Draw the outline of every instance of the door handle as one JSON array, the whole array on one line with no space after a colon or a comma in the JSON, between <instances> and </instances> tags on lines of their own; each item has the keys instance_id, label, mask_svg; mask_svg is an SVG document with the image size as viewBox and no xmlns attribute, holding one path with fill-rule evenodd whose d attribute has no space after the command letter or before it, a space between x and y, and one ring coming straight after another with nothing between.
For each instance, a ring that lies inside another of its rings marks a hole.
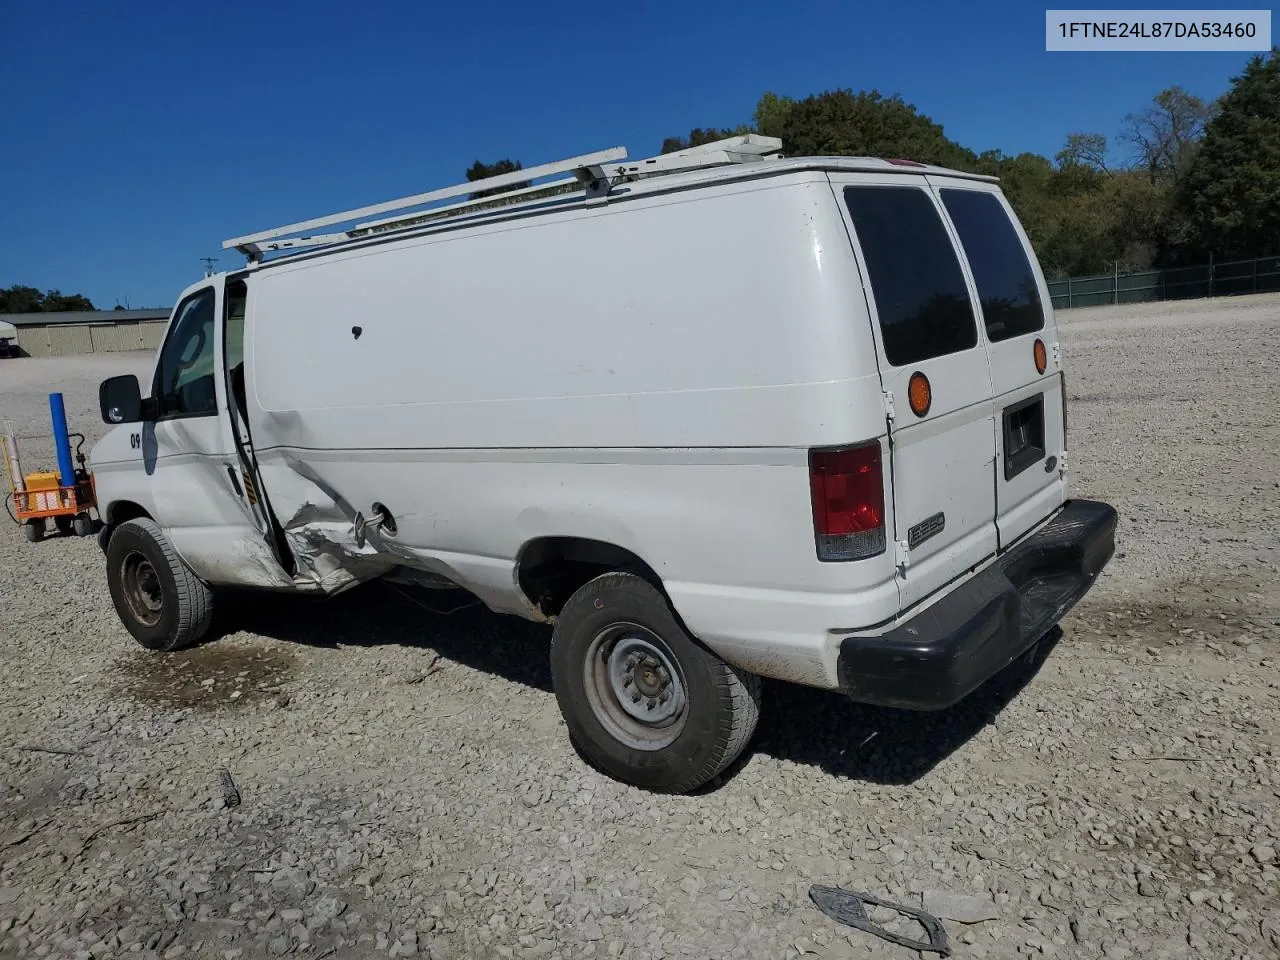
<instances>
[{"instance_id":1,"label":"door handle","mask_svg":"<svg viewBox=\"0 0 1280 960\"><path fill-rule=\"evenodd\" d=\"M238 477L235 470L231 466L227 466L226 469L233 488L239 498L244 499L244 493Z\"/></svg>"}]
</instances>

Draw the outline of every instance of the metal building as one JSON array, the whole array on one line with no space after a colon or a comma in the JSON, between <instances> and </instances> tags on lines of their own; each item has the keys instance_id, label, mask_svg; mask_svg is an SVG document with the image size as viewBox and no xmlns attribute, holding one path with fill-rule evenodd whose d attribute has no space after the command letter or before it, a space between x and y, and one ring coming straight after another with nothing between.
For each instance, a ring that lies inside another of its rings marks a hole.
<instances>
[{"instance_id":1,"label":"metal building","mask_svg":"<svg viewBox=\"0 0 1280 960\"><path fill-rule=\"evenodd\" d=\"M170 311L166 309L135 310L50 312L0 315L17 329L17 346L21 356L37 357L137 350L154 351L161 342Z\"/></svg>"}]
</instances>

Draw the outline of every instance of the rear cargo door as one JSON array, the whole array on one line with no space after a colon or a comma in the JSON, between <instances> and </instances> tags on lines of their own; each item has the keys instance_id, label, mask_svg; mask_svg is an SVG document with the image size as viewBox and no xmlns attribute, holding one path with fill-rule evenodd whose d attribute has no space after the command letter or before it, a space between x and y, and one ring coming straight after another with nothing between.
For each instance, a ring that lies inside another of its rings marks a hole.
<instances>
[{"instance_id":1,"label":"rear cargo door","mask_svg":"<svg viewBox=\"0 0 1280 960\"><path fill-rule=\"evenodd\" d=\"M962 179L929 176L959 241L977 294L982 334L990 361L994 400L995 479L997 523L1002 550L1062 505L1066 495L1065 428L1063 420L1063 384L1056 333L1047 288L1028 241L1006 200L996 186Z\"/></svg>"},{"instance_id":2,"label":"rear cargo door","mask_svg":"<svg viewBox=\"0 0 1280 960\"><path fill-rule=\"evenodd\" d=\"M858 258L886 401L889 431L898 585L902 606L909 607L995 553L997 544L994 462L996 458L992 376L977 313L957 245L936 193L921 175L830 174ZM912 409L913 378L917 409Z\"/></svg>"}]
</instances>

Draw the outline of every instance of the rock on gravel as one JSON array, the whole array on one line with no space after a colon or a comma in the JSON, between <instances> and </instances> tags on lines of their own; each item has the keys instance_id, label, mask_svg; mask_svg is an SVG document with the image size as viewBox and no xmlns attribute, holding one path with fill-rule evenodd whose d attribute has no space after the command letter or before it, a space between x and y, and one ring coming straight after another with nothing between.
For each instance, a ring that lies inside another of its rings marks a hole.
<instances>
[{"instance_id":1,"label":"rock on gravel","mask_svg":"<svg viewBox=\"0 0 1280 960\"><path fill-rule=\"evenodd\" d=\"M1260 926L1262 934L1266 939L1271 947L1280 950L1280 910L1274 910L1262 919Z\"/></svg>"},{"instance_id":2,"label":"rock on gravel","mask_svg":"<svg viewBox=\"0 0 1280 960\"><path fill-rule=\"evenodd\" d=\"M305 871L292 867L285 867L276 871L272 877L271 882L272 889L293 902L299 902L315 889L315 882L309 877ZM286 911L292 913L296 913L300 919L301 911Z\"/></svg>"},{"instance_id":3,"label":"rock on gravel","mask_svg":"<svg viewBox=\"0 0 1280 960\"><path fill-rule=\"evenodd\" d=\"M975 924L999 918L1000 914L993 898L988 895L971 895L955 893L943 890L925 890L921 896L921 904L923 909L941 919L954 921L965 924Z\"/></svg>"},{"instance_id":4,"label":"rock on gravel","mask_svg":"<svg viewBox=\"0 0 1280 960\"><path fill-rule=\"evenodd\" d=\"M330 896L323 896L317 900L311 908L314 916L326 920L334 920L341 916L347 908L347 904L338 898Z\"/></svg>"}]
</instances>

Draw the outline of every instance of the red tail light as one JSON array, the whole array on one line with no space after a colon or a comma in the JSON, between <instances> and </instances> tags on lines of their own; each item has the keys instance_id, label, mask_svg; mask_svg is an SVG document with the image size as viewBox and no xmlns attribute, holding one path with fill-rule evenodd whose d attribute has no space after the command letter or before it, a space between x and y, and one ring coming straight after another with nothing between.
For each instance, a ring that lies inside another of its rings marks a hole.
<instances>
[{"instance_id":1,"label":"red tail light","mask_svg":"<svg viewBox=\"0 0 1280 960\"><path fill-rule=\"evenodd\" d=\"M880 444L877 442L849 449L810 451L809 466L814 524L818 558L824 562L863 559L883 552L886 544L883 481Z\"/></svg>"}]
</instances>

